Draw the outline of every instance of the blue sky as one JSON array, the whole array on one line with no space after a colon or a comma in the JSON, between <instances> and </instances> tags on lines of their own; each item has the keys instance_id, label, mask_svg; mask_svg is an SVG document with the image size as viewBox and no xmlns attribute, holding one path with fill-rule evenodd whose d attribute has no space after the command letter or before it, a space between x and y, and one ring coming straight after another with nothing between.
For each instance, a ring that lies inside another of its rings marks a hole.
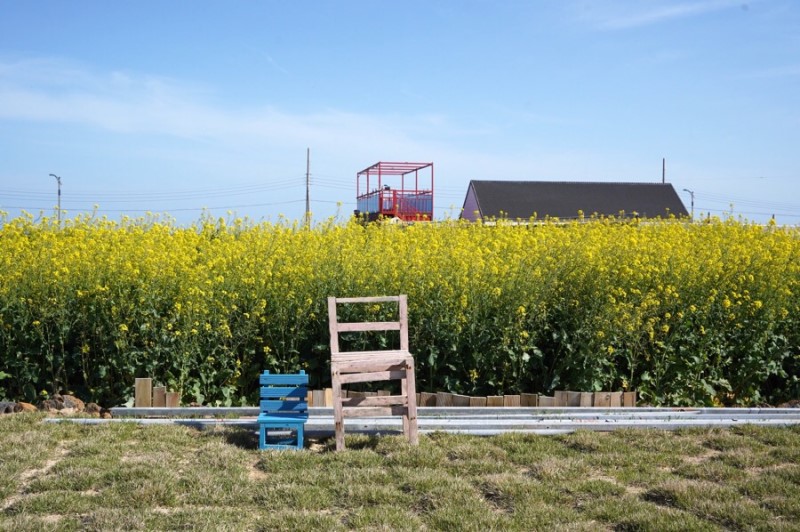
<instances>
[{"instance_id":1,"label":"blue sky","mask_svg":"<svg viewBox=\"0 0 800 532\"><path fill-rule=\"evenodd\" d=\"M355 206L355 173L379 160L435 162L435 216L458 216L470 179L660 182L664 157L668 177L689 209L688 189L695 192L695 213L732 214L763 222L774 213L779 223L800 224L800 4L795 0L730 1L726 0L597 0L505 1L494 0L318 1L46 1L0 0L0 210L54 213L57 185L52 173L62 177L62 207L69 216L93 210L111 217L167 212L182 223L198 219L204 207L214 216L227 216L228 211L257 220L301 219L305 204L306 148L311 150L311 206L315 220L349 216Z\"/></svg>"}]
</instances>

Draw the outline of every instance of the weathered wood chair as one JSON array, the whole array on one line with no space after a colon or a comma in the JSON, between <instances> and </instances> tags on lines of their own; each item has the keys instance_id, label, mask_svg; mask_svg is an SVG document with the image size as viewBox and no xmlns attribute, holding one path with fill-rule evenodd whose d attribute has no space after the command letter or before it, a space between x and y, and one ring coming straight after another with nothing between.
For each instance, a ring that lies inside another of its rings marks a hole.
<instances>
[{"instance_id":1,"label":"weathered wood chair","mask_svg":"<svg viewBox=\"0 0 800 532\"><path fill-rule=\"evenodd\" d=\"M302 449L304 444L304 426L308 418L307 390L308 377L302 369L298 374L271 374L267 369L260 377L260 414L258 418L259 430L259 449ZM289 436L276 439L269 436L268 431L276 429L283 432L289 431Z\"/></svg>"},{"instance_id":2,"label":"weathered wood chair","mask_svg":"<svg viewBox=\"0 0 800 532\"><path fill-rule=\"evenodd\" d=\"M344 417L402 415L404 433L411 444L418 444L414 359L409 350L407 295L394 296L347 298L328 297L331 357L332 390L337 451L345 449L344 432ZM388 331L399 330L400 348L374 351L354 351L344 352L340 350L339 333L355 332ZM374 304L396 302L398 306L398 321L380 322L338 322L337 304ZM401 395L345 398L342 392L342 384L383 381L401 380Z\"/></svg>"}]
</instances>

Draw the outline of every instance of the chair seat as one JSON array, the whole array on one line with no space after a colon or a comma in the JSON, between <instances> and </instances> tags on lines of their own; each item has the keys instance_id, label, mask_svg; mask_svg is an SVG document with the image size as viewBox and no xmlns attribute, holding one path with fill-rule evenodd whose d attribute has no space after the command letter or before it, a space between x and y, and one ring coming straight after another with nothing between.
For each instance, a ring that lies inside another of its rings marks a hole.
<instances>
[{"instance_id":1,"label":"chair seat","mask_svg":"<svg viewBox=\"0 0 800 532\"><path fill-rule=\"evenodd\" d=\"M382 351L368 351L350 352L338 353L332 356L332 361L340 360L342 361L354 359L360 359L365 357L405 359L413 356L409 351L403 350L384 350Z\"/></svg>"},{"instance_id":2,"label":"chair seat","mask_svg":"<svg viewBox=\"0 0 800 532\"><path fill-rule=\"evenodd\" d=\"M263 414L263 413L258 416L257 423L283 423L288 424L305 423L308 418L308 413L296 414Z\"/></svg>"},{"instance_id":3,"label":"chair seat","mask_svg":"<svg viewBox=\"0 0 800 532\"><path fill-rule=\"evenodd\" d=\"M332 357L331 362L332 371L337 371L340 373L352 373L370 371L387 371L395 369L402 369L413 367L413 355L401 352L394 353L370 352L363 352L365 353L337 355Z\"/></svg>"}]
</instances>

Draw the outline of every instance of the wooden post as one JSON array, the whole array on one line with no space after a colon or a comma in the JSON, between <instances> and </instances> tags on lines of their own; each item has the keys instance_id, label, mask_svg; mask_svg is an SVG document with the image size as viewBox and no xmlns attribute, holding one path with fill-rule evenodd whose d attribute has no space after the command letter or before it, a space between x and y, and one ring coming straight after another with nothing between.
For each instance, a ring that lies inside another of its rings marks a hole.
<instances>
[{"instance_id":1,"label":"wooden post","mask_svg":"<svg viewBox=\"0 0 800 532\"><path fill-rule=\"evenodd\" d=\"M610 392L594 392L594 407L611 407L611 396Z\"/></svg>"},{"instance_id":2,"label":"wooden post","mask_svg":"<svg viewBox=\"0 0 800 532\"><path fill-rule=\"evenodd\" d=\"M521 403L521 399L519 395L504 395L503 398L503 407L519 407Z\"/></svg>"},{"instance_id":3,"label":"wooden post","mask_svg":"<svg viewBox=\"0 0 800 532\"><path fill-rule=\"evenodd\" d=\"M152 378L135 378L135 390L134 407L152 407Z\"/></svg>"},{"instance_id":4,"label":"wooden post","mask_svg":"<svg viewBox=\"0 0 800 532\"><path fill-rule=\"evenodd\" d=\"M630 392L623 392L623 407L635 407L637 400L636 396L637 394L635 390Z\"/></svg>"},{"instance_id":5,"label":"wooden post","mask_svg":"<svg viewBox=\"0 0 800 532\"><path fill-rule=\"evenodd\" d=\"M554 406L560 407L564 407L568 406L568 392L564 391L554 391Z\"/></svg>"},{"instance_id":6,"label":"wooden post","mask_svg":"<svg viewBox=\"0 0 800 532\"><path fill-rule=\"evenodd\" d=\"M581 392L580 399L580 407L593 407L593 392Z\"/></svg>"},{"instance_id":7,"label":"wooden post","mask_svg":"<svg viewBox=\"0 0 800 532\"><path fill-rule=\"evenodd\" d=\"M486 407L487 405L487 398L485 397L470 397L469 400L469 406L472 407Z\"/></svg>"},{"instance_id":8,"label":"wooden post","mask_svg":"<svg viewBox=\"0 0 800 532\"><path fill-rule=\"evenodd\" d=\"M325 394L324 390L312 390L312 403L309 403L309 406L320 407L325 406Z\"/></svg>"},{"instance_id":9,"label":"wooden post","mask_svg":"<svg viewBox=\"0 0 800 532\"><path fill-rule=\"evenodd\" d=\"M421 406L431 407L432 406L437 406L437 394L433 393L425 392L420 392L420 400L418 404Z\"/></svg>"},{"instance_id":10,"label":"wooden post","mask_svg":"<svg viewBox=\"0 0 800 532\"><path fill-rule=\"evenodd\" d=\"M453 406L453 398L452 394L445 392L436 392L436 407L448 407Z\"/></svg>"},{"instance_id":11,"label":"wooden post","mask_svg":"<svg viewBox=\"0 0 800 532\"><path fill-rule=\"evenodd\" d=\"M177 392L167 392L165 395L165 402L167 408L176 408L180 406L180 394Z\"/></svg>"},{"instance_id":12,"label":"wooden post","mask_svg":"<svg viewBox=\"0 0 800 532\"><path fill-rule=\"evenodd\" d=\"M609 406L614 407L622 407L622 392L609 392Z\"/></svg>"},{"instance_id":13,"label":"wooden post","mask_svg":"<svg viewBox=\"0 0 800 532\"><path fill-rule=\"evenodd\" d=\"M503 396L487 396L487 407L501 407L504 405L504 401Z\"/></svg>"},{"instance_id":14,"label":"wooden post","mask_svg":"<svg viewBox=\"0 0 800 532\"><path fill-rule=\"evenodd\" d=\"M329 407L333 405L332 394L332 388L325 388L324 391L324 406Z\"/></svg>"},{"instance_id":15,"label":"wooden post","mask_svg":"<svg viewBox=\"0 0 800 532\"><path fill-rule=\"evenodd\" d=\"M572 407L581 407L581 392L567 391L567 406Z\"/></svg>"},{"instance_id":16,"label":"wooden post","mask_svg":"<svg viewBox=\"0 0 800 532\"><path fill-rule=\"evenodd\" d=\"M541 407L551 407L555 406L555 401L554 397L548 396L544 396L540 395L538 398L538 406Z\"/></svg>"},{"instance_id":17,"label":"wooden post","mask_svg":"<svg viewBox=\"0 0 800 532\"><path fill-rule=\"evenodd\" d=\"M521 406L528 407L538 407L538 394L521 393Z\"/></svg>"},{"instance_id":18,"label":"wooden post","mask_svg":"<svg viewBox=\"0 0 800 532\"><path fill-rule=\"evenodd\" d=\"M153 398L152 407L166 407L166 387L163 386L153 387Z\"/></svg>"},{"instance_id":19,"label":"wooden post","mask_svg":"<svg viewBox=\"0 0 800 532\"><path fill-rule=\"evenodd\" d=\"M470 406L470 397L464 395L452 394L451 398L452 406L461 407L466 407Z\"/></svg>"}]
</instances>

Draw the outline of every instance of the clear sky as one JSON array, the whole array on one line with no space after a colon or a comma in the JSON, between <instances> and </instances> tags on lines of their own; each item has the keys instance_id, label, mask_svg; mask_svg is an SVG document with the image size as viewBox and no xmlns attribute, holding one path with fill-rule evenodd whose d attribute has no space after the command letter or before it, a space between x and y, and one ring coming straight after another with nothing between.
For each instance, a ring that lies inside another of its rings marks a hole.
<instances>
[{"instance_id":1,"label":"clear sky","mask_svg":"<svg viewBox=\"0 0 800 532\"><path fill-rule=\"evenodd\" d=\"M181 223L198 219L204 207L215 217L231 211L257 220L300 219L305 207L306 148L311 149L311 206L315 220L349 216L355 206L355 173L378 161L435 162L435 216L458 216L470 179L661 182L663 157L667 175L689 210L691 189L695 197L695 213L732 214L763 222L774 213L779 223L800 224L800 3L796 0L607 0L201 1L100 1L0 0L0 208L14 217L22 207L35 215L55 212L57 184L51 173L62 177L62 206L69 216L94 209L110 217L167 211Z\"/></svg>"}]
</instances>

